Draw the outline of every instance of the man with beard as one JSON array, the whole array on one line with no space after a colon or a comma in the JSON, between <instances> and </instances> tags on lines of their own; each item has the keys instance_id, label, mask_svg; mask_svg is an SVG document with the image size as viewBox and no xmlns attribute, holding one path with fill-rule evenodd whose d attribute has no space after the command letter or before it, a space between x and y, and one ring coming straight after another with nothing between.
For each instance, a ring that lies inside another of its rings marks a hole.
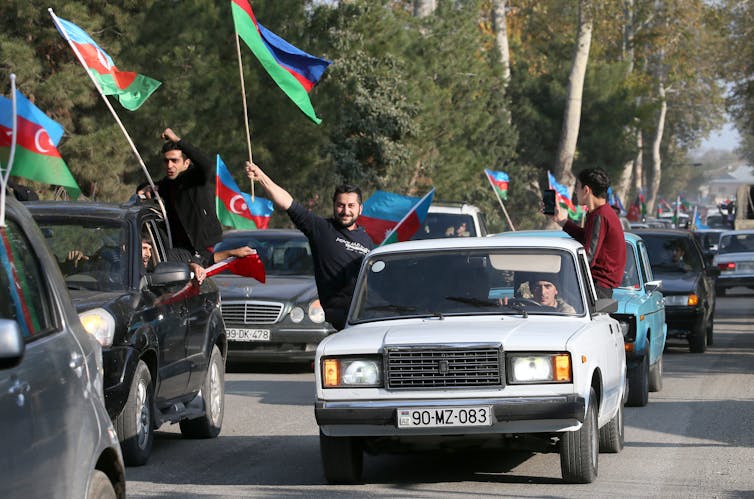
<instances>
[{"instance_id":1,"label":"man with beard","mask_svg":"<svg viewBox=\"0 0 754 499\"><path fill-rule=\"evenodd\" d=\"M352 298L359 269L364 256L374 247L373 242L365 231L355 224L362 211L362 191L354 185L344 184L336 187L333 196L333 217L325 218L316 215L296 201L287 191L275 183L255 164L246 161L246 171L249 178L260 182L275 205L286 211L293 224L306 235L311 246L317 290L327 321L338 330L343 329Z\"/></svg>"}]
</instances>

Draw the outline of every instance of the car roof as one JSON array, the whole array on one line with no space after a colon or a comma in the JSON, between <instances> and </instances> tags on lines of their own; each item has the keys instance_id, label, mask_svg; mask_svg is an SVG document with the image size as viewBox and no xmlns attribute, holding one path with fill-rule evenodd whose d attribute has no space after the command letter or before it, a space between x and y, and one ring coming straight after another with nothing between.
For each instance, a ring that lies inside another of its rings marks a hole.
<instances>
[{"instance_id":1,"label":"car roof","mask_svg":"<svg viewBox=\"0 0 754 499\"><path fill-rule=\"evenodd\" d=\"M692 233L686 230L682 229L670 229L652 228L647 229L635 229L631 231L631 232L640 236L649 235L656 235L670 237L692 237Z\"/></svg>"},{"instance_id":2,"label":"car roof","mask_svg":"<svg viewBox=\"0 0 754 499\"><path fill-rule=\"evenodd\" d=\"M581 244L569 237L565 238L549 236L545 237L527 236L520 237L500 237L432 239L403 242L380 246L370 253L374 255L389 253L406 252L427 250L478 249L514 248L538 248L561 249L576 253L578 249L582 248Z\"/></svg>"},{"instance_id":3,"label":"car roof","mask_svg":"<svg viewBox=\"0 0 754 499\"><path fill-rule=\"evenodd\" d=\"M49 217L78 217L115 220L119 220L123 221L144 211L154 211L159 213L156 205L149 203L129 203L121 205L97 202L81 201L31 201L24 203L31 213L36 216Z\"/></svg>"},{"instance_id":4,"label":"car roof","mask_svg":"<svg viewBox=\"0 0 754 499\"><path fill-rule=\"evenodd\" d=\"M740 229L738 230L726 230L722 231L721 236L732 235L747 235L754 234L754 230L752 229Z\"/></svg>"},{"instance_id":5,"label":"car roof","mask_svg":"<svg viewBox=\"0 0 754 499\"><path fill-rule=\"evenodd\" d=\"M512 236L519 237L546 237L571 238L569 234L562 230L550 229L543 230L530 230L508 231L491 235L494 236L503 236L508 237ZM639 235L629 232L624 231L624 240L631 242L635 242L642 239Z\"/></svg>"},{"instance_id":6,"label":"car roof","mask_svg":"<svg viewBox=\"0 0 754 499\"><path fill-rule=\"evenodd\" d=\"M236 238L251 237L259 235L267 235L283 237L285 236L292 237L300 236L303 237L307 237L300 230L294 229L232 229L224 232L222 236L223 239L230 238Z\"/></svg>"}]
</instances>

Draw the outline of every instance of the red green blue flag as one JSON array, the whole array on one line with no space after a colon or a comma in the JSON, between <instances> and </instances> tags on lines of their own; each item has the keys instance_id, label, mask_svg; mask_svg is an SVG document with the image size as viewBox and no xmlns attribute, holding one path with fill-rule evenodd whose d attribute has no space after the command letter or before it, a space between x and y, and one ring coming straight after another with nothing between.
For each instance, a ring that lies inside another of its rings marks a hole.
<instances>
[{"instance_id":1,"label":"red green blue flag","mask_svg":"<svg viewBox=\"0 0 754 499\"><path fill-rule=\"evenodd\" d=\"M504 172L485 169L485 172L497 195L503 200L507 200L507 194L509 183L509 178L508 174Z\"/></svg>"},{"instance_id":2,"label":"red green blue flag","mask_svg":"<svg viewBox=\"0 0 754 499\"><path fill-rule=\"evenodd\" d=\"M317 117L312 105L308 94L321 78L325 70L332 62L311 55L292 45L266 28L256 20L248 0L231 0L231 7L236 32L254 54L268 73L285 94L313 121L319 125L321 119Z\"/></svg>"},{"instance_id":3,"label":"red green blue flag","mask_svg":"<svg viewBox=\"0 0 754 499\"><path fill-rule=\"evenodd\" d=\"M567 187L558 183L553 175L548 171L549 188L556 191L556 199L560 207L566 210L570 219L577 220L581 218L584 212L583 208L574 204L571 199L571 195Z\"/></svg>"},{"instance_id":4,"label":"red green blue flag","mask_svg":"<svg viewBox=\"0 0 754 499\"><path fill-rule=\"evenodd\" d=\"M267 229L274 208L272 201L255 195L253 202L250 195L242 193L218 153L216 167L216 213L221 224L236 229Z\"/></svg>"},{"instance_id":5,"label":"red green blue flag","mask_svg":"<svg viewBox=\"0 0 754 499\"><path fill-rule=\"evenodd\" d=\"M363 227L373 241L377 245L409 240L419 229L425 220L434 195L434 188L422 198L408 196L378 190L368 199L364 203L362 213L358 219L359 225Z\"/></svg>"},{"instance_id":6,"label":"red green blue flag","mask_svg":"<svg viewBox=\"0 0 754 499\"><path fill-rule=\"evenodd\" d=\"M63 127L49 117L25 97L20 91L16 90L17 130L16 134L17 140L11 175L18 176L42 183L64 186L71 198L77 198L81 191L70 171L56 148L63 135ZM10 151L13 126L12 100L0 95L0 158L3 164L7 164Z\"/></svg>"},{"instance_id":7,"label":"red green blue flag","mask_svg":"<svg viewBox=\"0 0 754 499\"><path fill-rule=\"evenodd\" d=\"M56 25L62 36L70 43L80 60L92 77L97 83L105 95L114 95L125 109L136 111L161 84L161 82L137 73L119 70L111 58L86 32L76 25L52 14L57 21Z\"/></svg>"}]
</instances>

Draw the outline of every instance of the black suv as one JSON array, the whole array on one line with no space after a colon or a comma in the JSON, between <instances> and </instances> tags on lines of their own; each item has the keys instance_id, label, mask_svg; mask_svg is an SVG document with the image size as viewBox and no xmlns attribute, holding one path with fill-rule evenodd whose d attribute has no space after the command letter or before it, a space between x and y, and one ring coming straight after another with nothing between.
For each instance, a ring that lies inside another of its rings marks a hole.
<instances>
[{"instance_id":1,"label":"black suv","mask_svg":"<svg viewBox=\"0 0 754 499\"><path fill-rule=\"evenodd\" d=\"M215 438L220 432L224 410L224 378L227 343L219 302L219 290L210 278L198 286L187 263L168 261L169 248L164 218L151 202L118 206L84 202L34 202L26 204L40 227L60 266L84 327L97 338L103 347L104 389L107 410L115 425L126 465L140 465L146 462L151 452L154 431L164 423L179 423L183 436L201 438ZM143 251L143 243L152 251Z\"/></svg>"},{"instance_id":2,"label":"black suv","mask_svg":"<svg viewBox=\"0 0 754 499\"><path fill-rule=\"evenodd\" d=\"M654 279L663 281L660 288L664 298L668 339L674 338L688 341L690 351L694 353L703 353L708 345L713 345L713 324L716 298L715 283L719 270L710 266L704 259L701 247L691 232L683 230L642 229L632 231L645 241Z\"/></svg>"}]
</instances>

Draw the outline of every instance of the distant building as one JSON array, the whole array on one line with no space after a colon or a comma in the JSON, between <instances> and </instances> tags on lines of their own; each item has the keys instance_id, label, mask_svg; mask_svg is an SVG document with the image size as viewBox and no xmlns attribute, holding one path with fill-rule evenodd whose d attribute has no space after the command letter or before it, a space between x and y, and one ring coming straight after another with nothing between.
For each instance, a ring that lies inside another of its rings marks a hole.
<instances>
[{"instance_id":1,"label":"distant building","mask_svg":"<svg viewBox=\"0 0 754 499\"><path fill-rule=\"evenodd\" d=\"M706 199L711 203L717 204L728 199L735 199L738 186L742 184L754 184L754 178L753 167L746 165L741 165L722 176L711 180L704 186L700 190L701 197Z\"/></svg>"}]
</instances>

